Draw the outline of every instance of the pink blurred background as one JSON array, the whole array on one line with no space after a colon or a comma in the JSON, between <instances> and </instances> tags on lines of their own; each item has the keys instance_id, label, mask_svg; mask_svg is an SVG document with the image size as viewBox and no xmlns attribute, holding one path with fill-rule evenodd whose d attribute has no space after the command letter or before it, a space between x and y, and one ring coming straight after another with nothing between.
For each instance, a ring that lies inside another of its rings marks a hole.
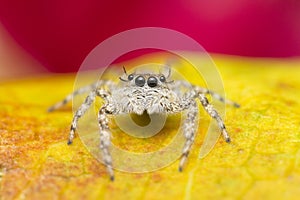
<instances>
[{"instance_id":1,"label":"pink blurred background","mask_svg":"<svg viewBox=\"0 0 300 200\"><path fill-rule=\"evenodd\" d=\"M0 0L0 21L4 27L0 27L0 51L2 55L0 63L2 76L4 68L7 64L11 66L8 71L13 69L16 73L40 71L63 72L69 72L76 71L87 54L99 43L109 37L122 31L134 28L152 26L170 28L181 32L195 39L209 52L216 53L257 57L285 57L300 56L300 0L266 0L262 1L254 0L225 0L221 1L213 0L181 0L123 1L115 1L81 0L77 1L41 0L22 1L14 0Z\"/></svg>"}]
</instances>

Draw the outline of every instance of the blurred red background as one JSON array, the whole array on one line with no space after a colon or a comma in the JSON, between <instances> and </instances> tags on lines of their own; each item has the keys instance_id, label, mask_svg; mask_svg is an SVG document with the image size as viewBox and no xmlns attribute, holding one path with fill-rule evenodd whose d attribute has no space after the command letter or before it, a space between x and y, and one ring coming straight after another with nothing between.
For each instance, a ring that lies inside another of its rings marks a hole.
<instances>
[{"instance_id":1,"label":"blurred red background","mask_svg":"<svg viewBox=\"0 0 300 200\"><path fill-rule=\"evenodd\" d=\"M161 1L157 0L147 1L113 1L83 0L75 1L67 0L63 1L55 0L49 1L33 0L29 1L7 0L0 0L0 19L3 25L12 36L21 46L50 71L57 72L67 72L76 71L85 57L94 47L107 38L122 31L134 28L152 26L170 28L181 32L195 39L209 52L258 57L279 57L300 56L300 1L294 0L266 0L262 1L254 0L226 0L222 1L212 0L197 1L193 0L169 0Z\"/></svg>"}]
</instances>

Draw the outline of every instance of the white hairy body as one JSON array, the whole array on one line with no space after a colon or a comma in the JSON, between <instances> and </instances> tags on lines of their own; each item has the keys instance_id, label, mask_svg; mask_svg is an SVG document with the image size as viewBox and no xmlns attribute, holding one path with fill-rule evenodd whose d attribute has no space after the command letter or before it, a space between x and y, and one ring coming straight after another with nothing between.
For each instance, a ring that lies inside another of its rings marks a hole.
<instances>
[{"instance_id":1,"label":"white hairy body","mask_svg":"<svg viewBox=\"0 0 300 200\"><path fill-rule=\"evenodd\" d=\"M187 117L184 121L183 128L183 134L186 140L182 153L181 160L179 166L179 171L182 171L184 165L194 140L197 124L198 107L196 99L199 99L200 103L211 117L215 119L226 142L230 143L230 138L227 132L223 121L217 112L208 101L205 95L209 94L213 97L223 102L239 107L239 105L231 101L227 100L215 93L199 86L192 85L185 81L169 81L170 71L167 74L157 74L151 73L129 74L125 79L120 77L121 82L117 84L111 81L99 81L91 85L81 88L68 96L62 101L49 108L49 112L55 110L66 104L75 96L86 92L90 92L85 101L78 109L73 119L69 136L68 144L72 143L79 118L87 111L97 96L103 99L105 103L100 109L98 114L98 118L100 138L100 148L102 152L104 162L107 168L111 180L114 180L113 165L113 160L109 152L110 140L111 135L108 124L108 115L113 115L133 113L140 115L147 111L148 114L161 113L169 114L187 111ZM125 76L127 74L124 68Z\"/></svg>"}]
</instances>

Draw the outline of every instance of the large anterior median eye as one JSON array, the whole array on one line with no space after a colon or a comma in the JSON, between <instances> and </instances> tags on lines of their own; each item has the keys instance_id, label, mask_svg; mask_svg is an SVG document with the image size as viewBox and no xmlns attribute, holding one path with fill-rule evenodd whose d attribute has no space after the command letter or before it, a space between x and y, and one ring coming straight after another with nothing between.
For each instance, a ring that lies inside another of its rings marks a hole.
<instances>
[{"instance_id":1,"label":"large anterior median eye","mask_svg":"<svg viewBox=\"0 0 300 200\"><path fill-rule=\"evenodd\" d=\"M158 82L156 78L152 76L150 76L147 81L147 83L149 87L153 87L157 86L157 82Z\"/></svg>"},{"instance_id":2,"label":"large anterior median eye","mask_svg":"<svg viewBox=\"0 0 300 200\"><path fill-rule=\"evenodd\" d=\"M138 76L135 80L135 84L138 86L143 87L145 83L145 78L142 76Z\"/></svg>"}]
</instances>

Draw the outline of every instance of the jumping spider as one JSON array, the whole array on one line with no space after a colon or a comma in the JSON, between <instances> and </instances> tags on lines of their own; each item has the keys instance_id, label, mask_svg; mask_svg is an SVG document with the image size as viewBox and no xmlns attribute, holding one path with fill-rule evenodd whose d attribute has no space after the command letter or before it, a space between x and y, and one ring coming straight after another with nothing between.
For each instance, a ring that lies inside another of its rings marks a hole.
<instances>
[{"instance_id":1,"label":"jumping spider","mask_svg":"<svg viewBox=\"0 0 300 200\"><path fill-rule=\"evenodd\" d=\"M225 141L228 143L230 142L230 137L221 118L218 113L210 103L205 95L209 94L214 98L224 103L239 107L237 103L225 99L218 94L204 88L194 85L182 80L174 81L169 80L171 72L169 67L166 73L136 73L128 74L123 66L123 68L126 78L119 77L121 81L120 85L108 80L101 80L96 83L83 87L70 94L62 101L49 108L49 112L57 109L68 103L75 96L83 93L90 92L74 116L72 122L69 135L68 146L72 143L79 118L87 111L97 96L102 98L105 102L100 109L98 113L98 120L100 131L100 147L105 165L112 181L114 180L114 174L112 166L112 158L109 150L111 134L108 124L108 116L113 115L134 113L140 115L147 111L148 115L155 113L165 113L169 114L187 111L188 115L184 120L183 129L183 133L186 140L184 145L178 171L182 171L195 137L196 121L198 113L198 109L196 99L199 99L201 104L210 116L216 120ZM187 92L182 92L181 87L187 88ZM105 86L106 90L102 89Z\"/></svg>"}]
</instances>

